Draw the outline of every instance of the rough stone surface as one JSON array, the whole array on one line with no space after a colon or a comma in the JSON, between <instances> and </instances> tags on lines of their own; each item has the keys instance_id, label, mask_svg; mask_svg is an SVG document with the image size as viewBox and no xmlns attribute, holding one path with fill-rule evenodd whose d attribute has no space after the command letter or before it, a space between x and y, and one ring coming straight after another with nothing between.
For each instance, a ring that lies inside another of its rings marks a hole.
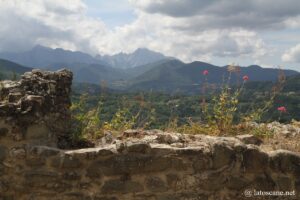
<instances>
[{"instance_id":1,"label":"rough stone surface","mask_svg":"<svg viewBox=\"0 0 300 200\"><path fill-rule=\"evenodd\" d=\"M178 133L170 133L157 130L148 131L136 130L128 130L116 137L106 135L106 139L102 146L84 149L68 150L57 147L62 140L65 145L68 134L66 125L69 115L69 96L72 74L66 70L55 72L47 72L35 71L25 74L19 82L6 82L1 94L0 111L0 200L180 200L249 199L244 196L244 190L281 191L295 191L295 196L273 198L277 199L300 199L300 155L287 150L265 151L250 136L230 137L216 137L201 135L186 135Z\"/></svg>"},{"instance_id":2,"label":"rough stone surface","mask_svg":"<svg viewBox=\"0 0 300 200\"><path fill-rule=\"evenodd\" d=\"M72 73L67 70L62 70L55 72L51 72L36 70L31 71L33 72L26 72L19 81L3 81L0 88L0 116L2 120L0 123L0 138L7 136L11 138L15 141L19 141L26 140L26 143L32 143L41 145L60 146L63 141L68 139L69 134L68 130L70 115L69 106L70 108L70 100L69 96L71 91L72 77Z\"/></svg>"}]
</instances>

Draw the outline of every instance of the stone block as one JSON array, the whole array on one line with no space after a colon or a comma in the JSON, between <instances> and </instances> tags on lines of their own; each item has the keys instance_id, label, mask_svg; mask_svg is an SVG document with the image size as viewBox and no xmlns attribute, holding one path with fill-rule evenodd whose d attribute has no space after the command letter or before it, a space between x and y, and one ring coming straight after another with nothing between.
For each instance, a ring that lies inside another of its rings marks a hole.
<instances>
[{"instance_id":1,"label":"stone block","mask_svg":"<svg viewBox=\"0 0 300 200\"><path fill-rule=\"evenodd\" d=\"M7 136L7 135L9 131L7 128L0 128L0 139L3 137Z\"/></svg>"},{"instance_id":2,"label":"stone block","mask_svg":"<svg viewBox=\"0 0 300 200\"><path fill-rule=\"evenodd\" d=\"M92 200L92 197L81 192L72 192L70 193L64 194L62 198L64 200Z\"/></svg>"},{"instance_id":3,"label":"stone block","mask_svg":"<svg viewBox=\"0 0 300 200\"><path fill-rule=\"evenodd\" d=\"M227 165L228 165L234 161L235 157L234 150L230 147L224 143L216 143L213 145L212 152L212 158L213 168L216 169L223 167Z\"/></svg>"},{"instance_id":4,"label":"stone block","mask_svg":"<svg viewBox=\"0 0 300 200\"><path fill-rule=\"evenodd\" d=\"M232 190L240 190L246 187L250 184L250 181L242 177L236 176L230 176L227 181L225 185L228 188Z\"/></svg>"},{"instance_id":5,"label":"stone block","mask_svg":"<svg viewBox=\"0 0 300 200\"><path fill-rule=\"evenodd\" d=\"M165 183L161 178L153 176L149 177L147 177L145 181L145 182L147 189L154 193L164 192L168 190L168 188Z\"/></svg>"},{"instance_id":6,"label":"stone block","mask_svg":"<svg viewBox=\"0 0 300 200\"><path fill-rule=\"evenodd\" d=\"M151 148L151 146L149 144L145 143L130 143L132 144L127 144L127 151L129 152L140 153L144 154L148 152L150 152Z\"/></svg>"},{"instance_id":7,"label":"stone block","mask_svg":"<svg viewBox=\"0 0 300 200\"><path fill-rule=\"evenodd\" d=\"M111 175L134 174L138 174L143 173L163 171L164 170L172 167L172 162L170 158L159 157L155 157L150 155L138 154L128 154L124 155L120 155L112 157L92 163L89 169L92 169L100 172L96 172L98 175L101 171L104 175Z\"/></svg>"},{"instance_id":8,"label":"stone block","mask_svg":"<svg viewBox=\"0 0 300 200\"><path fill-rule=\"evenodd\" d=\"M82 164L80 160L78 158L70 156L71 155L59 155L51 159L51 166L55 168L69 169L74 168L79 168Z\"/></svg>"},{"instance_id":9,"label":"stone block","mask_svg":"<svg viewBox=\"0 0 300 200\"><path fill-rule=\"evenodd\" d=\"M48 127L44 124L35 124L37 125L32 125L28 127L25 135L26 139L30 140L33 139L46 139L50 136L50 132Z\"/></svg>"},{"instance_id":10,"label":"stone block","mask_svg":"<svg viewBox=\"0 0 300 200\"><path fill-rule=\"evenodd\" d=\"M0 145L0 162L1 162L6 158L7 154L7 147L6 147L2 145Z\"/></svg>"},{"instance_id":11,"label":"stone block","mask_svg":"<svg viewBox=\"0 0 300 200\"><path fill-rule=\"evenodd\" d=\"M272 169L280 172L287 173L291 173L297 178L295 179L300 179L300 155L298 154L283 150L278 150L273 153L270 158L270 165Z\"/></svg>"},{"instance_id":12,"label":"stone block","mask_svg":"<svg viewBox=\"0 0 300 200\"><path fill-rule=\"evenodd\" d=\"M264 171L268 166L269 156L265 153L256 148L248 148L242 153L243 157L243 166L248 172L252 172L256 173Z\"/></svg>"},{"instance_id":13,"label":"stone block","mask_svg":"<svg viewBox=\"0 0 300 200\"><path fill-rule=\"evenodd\" d=\"M116 193L125 194L128 193L134 193L141 192L144 190L143 185L137 182L129 180L125 181L123 181L117 179L113 179L113 180L106 180L101 190L103 194L104 192L105 194Z\"/></svg>"},{"instance_id":14,"label":"stone block","mask_svg":"<svg viewBox=\"0 0 300 200\"><path fill-rule=\"evenodd\" d=\"M173 173L169 173L171 174L167 174L166 177L168 187L169 187L174 190L176 190L177 186L177 184L180 180L180 178L177 174Z\"/></svg>"},{"instance_id":15,"label":"stone block","mask_svg":"<svg viewBox=\"0 0 300 200\"><path fill-rule=\"evenodd\" d=\"M280 175L282 176L280 176L276 178L276 182L278 189L278 190L283 191L292 191L293 189L293 183L292 179L288 176Z\"/></svg>"}]
</instances>

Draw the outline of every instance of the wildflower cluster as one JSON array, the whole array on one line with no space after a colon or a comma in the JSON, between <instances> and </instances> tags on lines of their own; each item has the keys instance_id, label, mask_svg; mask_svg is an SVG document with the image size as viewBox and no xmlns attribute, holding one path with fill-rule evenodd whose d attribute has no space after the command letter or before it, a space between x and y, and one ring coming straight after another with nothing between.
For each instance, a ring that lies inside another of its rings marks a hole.
<instances>
[{"instance_id":1,"label":"wildflower cluster","mask_svg":"<svg viewBox=\"0 0 300 200\"><path fill-rule=\"evenodd\" d=\"M207 124L210 128L207 130L214 133L212 134L237 134L235 129L237 124L245 123L246 124L252 121L260 120L262 115L270 108L274 101L274 99L277 94L281 89L284 78L279 78L279 86L275 86L276 90L274 90L270 100L266 101L264 105L260 108L254 109L247 113L239 113L239 100L240 96L244 89L245 83L250 80L249 75L244 75L242 78L242 85L234 91L230 86L230 84L232 73L240 73L240 67L233 65L229 65L227 69L229 74L228 79L226 83L222 85L220 93L216 95L212 98L211 102L207 103L204 97L202 100L202 108L203 118L202 123ZM202 71L205 81L203 85L206 89L207 81L207 76L210 72L206 69ZM277 110L282 114L287 112L286 107L280 106ZM207 91L205 89L201 91ZM195 129L195 124L193 124L193 125Z\"/></svg>"}]
</instances>

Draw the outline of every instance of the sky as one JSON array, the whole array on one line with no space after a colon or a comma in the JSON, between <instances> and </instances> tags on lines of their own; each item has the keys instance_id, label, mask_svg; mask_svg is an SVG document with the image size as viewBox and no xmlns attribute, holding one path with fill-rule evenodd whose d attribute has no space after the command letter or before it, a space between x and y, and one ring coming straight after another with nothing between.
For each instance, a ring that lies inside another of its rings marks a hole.
<instances>
[{"instance_id":1,"label":"sky","mask_svg":"<svg viewBox=\"0 0 300 200\"><path fill-rule=\"evenodd\" d=\"M202 61L222 66L227 64L234 63L244 66L255 64L265 67L275 67L279 66L300 71L300 0L294 0L178 0L35 0L0 0L0 52L12 52L25 51L38 44L53 48L62 48L70 50L82 51L94 55L115 54L121 52L131 53L138 48L147 48L180 59L185 62Z\"/></svg>"}]
</instances>

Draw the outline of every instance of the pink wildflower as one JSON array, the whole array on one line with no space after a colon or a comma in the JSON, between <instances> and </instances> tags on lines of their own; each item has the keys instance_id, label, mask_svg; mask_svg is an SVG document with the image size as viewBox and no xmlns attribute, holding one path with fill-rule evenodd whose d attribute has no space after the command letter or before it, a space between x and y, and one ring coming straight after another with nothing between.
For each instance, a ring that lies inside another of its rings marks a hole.
<instances>
[{"instance_id":1,"label":"pink wildflower","mask_svg":"<svg viewBox=\"0 0 300 200\"><path fill-rule=\"evenodd\" d=\"M208 70L205 70L201 73L206 76L207 75L209 74Z\"/></svg>"},{"instance_id":2,"label":"pink wildflower","mask_svg":"<svg viewBox=\"0 0 300 200\"><path fill-rule=\"evenodd\" d=\"M282 113L288 112L287 111L286 107L282 106L280 107L279 107L276 109Z\"/></svg>"},{"instance_id":3,"label":"pink wildflower","mask_svg":"<svg viewBox=\"0 0 300 200\"><path fill-rule=\"evenodd\" d=\"M250 80L249 79L249 78L246 74L244 77L243 75L243 80L246 81Z\"/></svg>"}]
</instances>

